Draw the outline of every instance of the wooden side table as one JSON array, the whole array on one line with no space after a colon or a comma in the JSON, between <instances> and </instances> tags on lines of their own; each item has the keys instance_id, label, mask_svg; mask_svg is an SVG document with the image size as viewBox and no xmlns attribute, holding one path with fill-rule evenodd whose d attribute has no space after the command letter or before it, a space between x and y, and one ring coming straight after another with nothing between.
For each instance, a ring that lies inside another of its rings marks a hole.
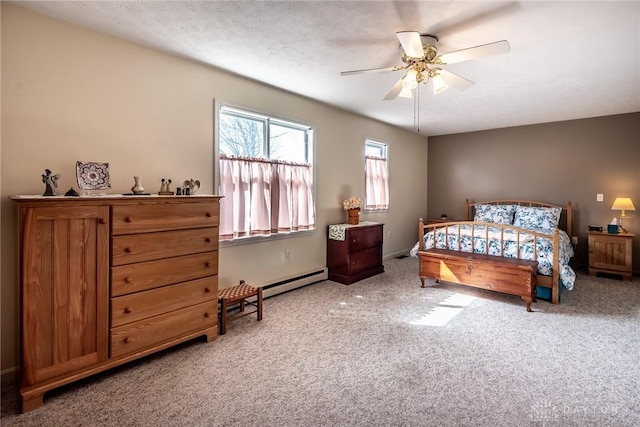
<instances>
[{"instance_id":1,"label":"wooden side table","mask_svg":"<svg viewBox=\"0 0 640 427\"><path fill-rule=\"evenodd\" d=\"M372 222L361 222L357 225L339 224L329 226L329 231L327 239L327 256L328 278L333 281L348 285L358 281L384 272L383 257L383 224Z\"/></svg>"},{"instance_id":2,"label":"wooden side table","mask_svg":"<svg viewBox=\"0 0 640 427\"><path fill-rule=\"evenodd\" d=\"M597 232L587 231L588 239L589 263L588 271L590 276L594 276L598 273L606 273L620 275L626 280L632 281L632 253L633 239L636 235L632 233L624 233L612 234L604 232Z\"/></svg>"}]
</instances>

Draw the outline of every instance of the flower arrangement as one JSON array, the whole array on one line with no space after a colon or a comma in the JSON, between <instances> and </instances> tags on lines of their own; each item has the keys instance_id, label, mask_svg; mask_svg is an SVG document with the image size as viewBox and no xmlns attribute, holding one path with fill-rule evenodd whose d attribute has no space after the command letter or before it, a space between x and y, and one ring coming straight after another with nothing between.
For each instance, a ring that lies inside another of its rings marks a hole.
<instances>
[{"instance_id":1,"label":"flower arrangement","mask_svg":"<svg viewBox=\"0 0 640 427\"><path fill-rule=\"evenodd\" d=\"M360 209L361 207L362 201L360 198L356 197L352 197L343 201L343 206L344 210L355 209Z\"/></svg>"}]
</instances>

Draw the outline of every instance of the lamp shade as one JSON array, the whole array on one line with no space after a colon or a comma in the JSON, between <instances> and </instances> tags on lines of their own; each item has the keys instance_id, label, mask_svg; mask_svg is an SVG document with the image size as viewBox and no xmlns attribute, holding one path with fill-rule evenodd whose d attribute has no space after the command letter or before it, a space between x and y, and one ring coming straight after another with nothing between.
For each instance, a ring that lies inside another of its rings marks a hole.
<instances>
[{"instance_id":1,"label":"lamp shade","mask_svg":"<svg viewBox=\"0 0 640 427\"><path fill-rule=\"evenodd\" d=\"M611 208L613 210L620 210L622 211L621 216L625 216L625 210L631 210L631 211L635 210L635 207L633 203L630 198L621 197L617 197L619 198L616 198Z\"/></svg>"},{"instance_id":2,"label":"lamp shade","mask_svg":"<svg viewBox=\"0 0 640 427\"><path fill-rule=\"evenodd\" d=\"M415 89L418 85L417 76L417 71L413 69L410 69L402 80L402 84L403 88L411 89Z\"/></svg>"},{"instance_id":3,"label":"lamp shade","mask_svg":"<svg viewBox=\"0 0 640 427\"><path fill-rule=\"evenodd\" d=\"M404 98L412 98L412 90L404 86L398 96Z\"/></svg>"},{"instance_id":4,"label":"lamp shade","mask_svg":"<svg viewBox=\"0 0 640 427\"><path fill-rule=\"evenodd\" d=\"M448 87L447 83L443 80L440 74L436 74L433 78L432 80L433 82L434 94L438 94L446 90Z\"/></svg>"}]
</instances>

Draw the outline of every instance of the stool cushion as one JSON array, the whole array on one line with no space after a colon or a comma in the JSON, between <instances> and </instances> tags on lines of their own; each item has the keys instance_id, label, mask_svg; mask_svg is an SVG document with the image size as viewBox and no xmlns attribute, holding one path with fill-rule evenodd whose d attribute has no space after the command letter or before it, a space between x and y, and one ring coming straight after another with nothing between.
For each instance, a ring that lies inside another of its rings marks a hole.
<instances>
[{"instance_id":1,"label":"stool cushion","mask_svg":"<svg viewBox=\"0 0 640 427\"><path fill-rule=\"evenodd\" d=\"M237 301L244 299L251 296L257 295L257 288L246 284L247 283L242 283L242 284L220 290L218 294L218 300L226 299L230 302Z\"/></svg>"}]
</instances>

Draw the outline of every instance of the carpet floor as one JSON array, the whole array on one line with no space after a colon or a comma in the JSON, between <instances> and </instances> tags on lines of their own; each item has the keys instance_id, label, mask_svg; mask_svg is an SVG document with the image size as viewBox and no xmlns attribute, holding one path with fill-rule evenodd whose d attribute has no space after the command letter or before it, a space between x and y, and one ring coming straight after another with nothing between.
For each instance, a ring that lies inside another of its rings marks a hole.
<instances>
[{"instance_id":1,"label":"carpet floor","mask_svg":"<svg viewBox=\"0 0 640 427\"><path fill-rule=\"evenodd\" d=\"M197 340L47 393L43 407L19 416L14 385L3 384L1 426L448 426L640 426L640 284L609 278L595 278L579 273L574 290L563 292L561 305L540 300L532 305L533 314L526 311L524 302L518 297L434 282L421 289L415 258L385 260L386 273L346 286L328 280L266 299L262 322L250 315L230 323L226 334L210 344Z\"/></svg>"}]
</instances>

